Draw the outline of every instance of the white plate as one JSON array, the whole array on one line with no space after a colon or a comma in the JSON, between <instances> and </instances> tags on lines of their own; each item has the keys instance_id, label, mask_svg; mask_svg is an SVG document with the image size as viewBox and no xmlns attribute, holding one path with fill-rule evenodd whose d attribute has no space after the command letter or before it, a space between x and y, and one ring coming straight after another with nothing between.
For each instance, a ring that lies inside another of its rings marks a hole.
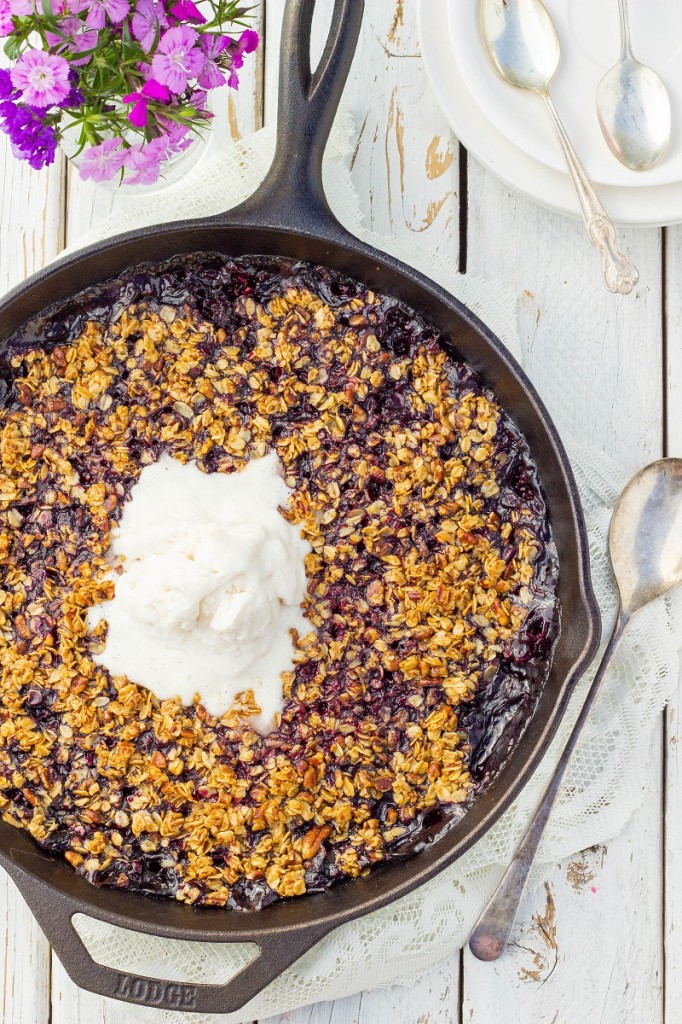
<instances>
[{"instance_id":1,"label":"white plate","mask_svg":"<svg viewBox=\"0 0 682 1024\"><path fill-rule=\"evenodd\" d=\"M577 204L571 183L556 154L551 154L551 129L549 123L543 128L542 116L537 125L548 134L543 151L543 135L532 133L533 106L537 106L536 115L544 113L534 97L522 94L499 81L503 96L507 91L512 102L523 101L528 110L525 132L512 130L503 121L500 127L484 111L483 106L489 107L496 76L492 67L481 69L489 72L490 95L483 99L469 85L453 49L451 28L457 21L452 8L473 12L468 33L461 45L463 50L482 50L477 18L478 0L419 0L418 19L422 55L434 93L452 128L473 156L514 188L550 208L576 215ZM635 180L636 184L599 185L599 193L610 215L619 222L650 226L682 222L682 169L677 180L644 186L645 176L627 172L628 180ZM617 4L611 0L546 0L553 15L561 3L578 11L588 4L594 8ZM646 4L666 4L682 11L678 0L638 0ZM678 50L682 43L682 28L674 40ZM580 151L586 165L591 166L588 153ZM469 74L473 60L468 60ZM682 124L679 134L682 147ZM676 160L675 150L669 159ZM647 56L640 46L641 57ZM531 153L523 147L530 144Z\"/></svg>"},{"instance_id":2,"label":"white plate","mask_svg":"<svg viewBox=\"0 0 682 1024\"><path fill-rule=\"evenodd\" d=\"M670 93L674 121L670 148L659 166L641 174L624 167L607 148L598 123L595 100L599 80L616 61L620 50L617 0L543 0L557 30L561 45L561 61L552 85L552 95L589 176L597 183L621 186L667 184L682 180L682 76L679 71L682 42L682 4L677 0L630 0L630 23L637 56L660 74ZM480 36L478 0L455 2L448 5L449 33L453 56L468 90L475 97L482 112L507 139L550 168L563 172L562 160L547 116L537 99L506 84L491 67Z\"/></svg>"}]
</instances>

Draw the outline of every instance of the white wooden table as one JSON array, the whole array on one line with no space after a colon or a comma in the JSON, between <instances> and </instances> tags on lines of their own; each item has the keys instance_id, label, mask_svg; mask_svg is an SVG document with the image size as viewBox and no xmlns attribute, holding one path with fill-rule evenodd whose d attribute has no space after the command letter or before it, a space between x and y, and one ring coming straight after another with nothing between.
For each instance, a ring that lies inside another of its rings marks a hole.
<instances>
[{"instance_id":1,"label":"white wooden table","mask_svg":"<svg viewBox=\"0 0 682 1024\"><path fill-rule=\"evenodd\" d=\"M510 191L464 152L448 129L429 92L417 41L414 2L368 0L361 41L345 96L357 123L351 168L366 216L375 230L407 237L416 232L424 246L445 255L463 270L510 284L518 293L520 326L530 373L542 395L560 374L563 398L549 406L563 437L589 443L603 437L610 453L630 473L662 453L682 453L682 229L623 230L623 241L642 274L636 294L625 299L609 295L601 286L598 263L577 223L539 208ZM350 1024L489 1024L510 1019L520 1024L678 1024L682 1019L682 752L679 698L661 718L645 779L652 795L617 840L554 865L539 888L527 895L508 955L498 965L482 965L464 952L411 988L361 994L330 1004L316 1004L266 1024ZM38 268L125 199L83 184L62 162L38 174L15 161L0 136L0 293ZM129 1024L135 1011L78 990L68 978L10 881L0 877L0 913L4 922L0 1000L2 1024ZM258 15L265 43L215 125L228 138L247 134L275 116L280 0L267 0Z\"/></svg>"}]
</instances>

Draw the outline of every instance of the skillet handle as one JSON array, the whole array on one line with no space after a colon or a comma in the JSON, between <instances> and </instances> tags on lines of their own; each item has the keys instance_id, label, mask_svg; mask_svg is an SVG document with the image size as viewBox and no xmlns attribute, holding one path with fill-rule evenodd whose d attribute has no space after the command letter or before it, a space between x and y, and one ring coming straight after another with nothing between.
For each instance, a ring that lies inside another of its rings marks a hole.
<instances>
[{"instance_id":1,"label":"skillet handle","mask_svg":"<svg viewBox=\"0 0 682 1024\"><path fill-rule=\"evenodd\" d=\"M239 1010L325 936L331 929L330 925L316 924L301 932L282 933L274 929L258 931L252 938L241 936L234 942L251 942L259 947L257 955L226 983L197 984L164 980L125 972L96 962L90 955L72 923L73 914L82 913L99 920L105 919L93 906L82 907L71 897L22 867L16 861L3 859L4 865L15 882L70 978L78 986L99 995L147 1007L179 1012L228 1013ZM225 938L216 940L225 944Z\"/></svg>"},{"instance_id":2,"label":"skillet handle","mask_svg":"<svg viewBox=\"0 0 682 1024\"><path fill-rule=\"evenodd\" d=\"M311 27L316 0L287 0L282 29L277 122L277 143L272 165L260 187L243 204L217 219L221 222L254 224L293 229L301 233L319 234L337 230L345 233L334 216L325 197L322 180L322 160L333 122L355 52L363 17L364 0L335 0L329 34L317 69L311 73L310 56Z\"/></svg>"}]
</instances>

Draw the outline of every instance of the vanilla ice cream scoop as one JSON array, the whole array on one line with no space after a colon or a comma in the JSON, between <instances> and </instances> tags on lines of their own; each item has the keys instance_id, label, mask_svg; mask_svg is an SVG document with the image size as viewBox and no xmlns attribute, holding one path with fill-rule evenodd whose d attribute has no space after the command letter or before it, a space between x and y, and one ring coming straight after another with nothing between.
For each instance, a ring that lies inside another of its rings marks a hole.
<instances>
[{"instance_id":1,"label":"vanilla ice cream scoop","mask_svg":"<svg viewBox=\"0 0 682 1024\"><path fill-rule=\"evenodd\" d=\"M275 714L283 708L282 672L293 669L294 644L291 629L303 635L311 628L300 607L306 592L305 555L312 549L279 511L291 495L281 475L275 452L248 463L241 472L204 474L194 463L183 464L167 455L143 469L113 535L109 556L114 567L115 596L89 610L90 628L105 618L108 628L105 649L94 659L115 675L124 675L164 699L177 696L189 705L197 692L206 710L219 717L233 705L237 695L251 688L262 713L252 724L264 733L274 726Z\"/></svg>"}]
</instances>

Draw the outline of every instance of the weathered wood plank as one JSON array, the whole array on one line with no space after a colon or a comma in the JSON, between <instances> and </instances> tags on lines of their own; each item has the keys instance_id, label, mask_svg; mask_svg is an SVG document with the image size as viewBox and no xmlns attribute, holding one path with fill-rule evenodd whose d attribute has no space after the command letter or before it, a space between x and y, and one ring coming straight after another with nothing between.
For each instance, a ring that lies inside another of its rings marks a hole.
<instances>
[{"instance_id":1,"label":"weathered wood plank","mask_svg":"<svg viewBox=\"0 0 682 1024\"><path fill-rule=\"evenodd\" d=\"M666 712L665 845L664 941L666 954L665 993L666 1022L673 1024L678 1020L682 1003L682 961L680 957L680 942L682 938L682 688L670 703ZM682 268L682 229L678 227L666 230L666 242L667 382L667 455L682 456L682 296L679 285ZM682 679L682 663L679 673Z\"/></svg>"},{"instance_id":2,"label":"weathered wood plank","mask_svg":"<svg viewBox=\"0 0 682 1024\"><path fill-rule=\"evenodd\" d=\"M61 249L63 238L63 170L61 160L47 170L38 173L13 157L5 136L0 135L0 295L40 268ZM2 871L0 879L0 921L3 968L0 977L0 1019L9 1024L44 1024L49 1014L50 966L50 949L46 939L11 880Z\"/></svg>"},{"instance_id":3,"label":"weathered wood plank","mask_svg":"<svg viewBox=\"0 0 682 1024\"><path fill-rule=\"evenodd\" d=\"M665 962L665 1019L668 1024L676 1024L682 1003L682 965L680 961L680 941L682 934L682 822L681 806L682 778L682 691L679 690L666 709L666 725L665 736L666 750L664 846L664 872L665 882L663 911ZM680 451L682 447L678 441L674 451ZM682 664L680 674L682 679Z\"/></svg>"},{"instance_id":4,"label":"weathered wood plank","mask_svg":"<svg viewBox=\"0 0 682 1024\"><path fill-rule=\"evenodd\" d=\"M110 1024L111 1018L105 1013L105 1007L110 1007L116 1012L120 1004L108 1003L100 997L77 987L72 983L58 959L54 955L53 959L52 978L51 1011L50 1024ZM123 1024L120 1015L116 1024ZM44 1021L36 1020L36 1024L44 1024ZM131 1024L130 1014L127 1019L127 1024ZM128 1013L129 1007L123 1011Z\"/></svg>"},{"instance_id":5,"label":"weathered wood plank","mask_svg":"<svg viewBox=\"0 0 682 1024\"><path fill-rule=\"evenodd\" d=\"M565 439L602 448L628 474L661 453L662 394L661 381L661 244L659 231L622 230L622 242L640 269L641 282L630 298L609 295L601 285L599 264L578 223L544 210L509 191L473 161L469 164L468 270L513 285L519 297L519 326L524 348L524 362ZM573 1019L578 1011L585 1024L611 1024L624 1019L654 1023L662 1021L663 955L661 937L662 843L661 820L661 729L653 742L646 802L623 834L611 843L603 864L591 856L589 872L595 874L585 892L574 892L570 883L575 859L548 872L543 885L531 892L524 903L510 954L496 965L484 965L465 955L463 1020L483 1024L499 1020L499 1006L514 1005L516 1020L541 1024Z\"/></svg>"},{"instance_id":6,"label":"weathered wood plank","mask_svg":"<svg viewBox=\"0 0 682 1024\"><path fill-rule=\"evenodd\" d=\"M459 981L460 957L458 953L409 987L399 986L362 994L358 1014L359 1024L381 1024L385 1021L403 1024L456 1024L459 1019Z\"/></svg>"},{"instance_id":7,"label":"weathered wood plank","mask_svg":"<svg viewBox=\"0 0 682 1024\"><path fill-rule=\"evenodd\" d=\"M51 168L35 172L26 164L15 159L5 136L0 134L0 295L40 268L63 248L64 226L64 175L61 158Z\"/></svg>"},{"instance_id":8,"label":"weathered wood plank","mask_svg":"<svg viewBox=\"0 0 682 1024\"><path fill-rule=\"evenodd\" d=\"M262 1020L257 1024L390 1024L456 1024L459 1018L458 991L459 957L457 955L409 987L395 986L391 988L361 993L333 1002L320 1002L283 1015Z\"/></svg>"},{"instance_id":9,"label":"weathered wood plank","mask_svg":"<svg viewBox=\"0 0 682 1024\"><path fill-rule=\"evenodd\" d=\"M415 7L398 0L367 4L359 43L341 105L354 119L354 133L349 162L367 226L381 234L413 238L416 234L425 248L442 253L457 264L459 240L458 215L458 146L430 92L418 48ZM269 0L267 7L268 40L266 49L265 122L273 121L276 113L279 51L279 33L284 0ZM313 25L312 41L313 67L322 50L330 18L331 0L319 0Z\"/></svg>"},{"instance_id":10,"label":"weathered wood plank","mask_svg":"<svg viewBox=\"0 0 682 1024\"><path fill-rule=\"evenodd\" d=\"M641 862L662 857L659 815L651 815L643 807L620 837L608 846L590 849L549 870L543 882L526 894L507 953L495 964L482 964L466 952L464 966L463 1024L488 1024L499 1020L500 1005L513 1005L518 1024L558 1024L579 1019L584 1024L662 1021L662 957L660 925L662 911L660 877L652 887Z\"/></svg>"},{"instance_id":11,"label":"weathered wood plank","mask_svg":"<svg viewBox=\"0 0 682 1024\"><path fill-rule=\"evenodd\" d=\"M348 85L342 103L352 114L355 124L355 138L350 159L352 174L367 226L381 234L418 239L425 248L445 255L456 264L459 254L458 146L431 94L419 52L415 5L393 1L366 5L365 21Z\"/></svg>"},{"instance_id":12,"label":"weathered wood plank","mask_svg":"<svg viewBox=\"0 0 682 1024\"><path fill-rule=\"evenodd\" d=\"M50 1003L50 947L44 935L14 884L3 872L0 881L0 945L2 949L3 966L0 978L0 1020L5 1024L43 1024L48 1020Z\"/></svg>"},{"instance_id":13,"label":"weathered wood plank","mask_svg":"<svg viewBox=\"0 0 682 1024\"><path fill-rule=\"evenodd\" d=\"M471 159L469 179L468 271L513 285L519 298L519 325L527 370L548 405L562 437L608 450L611 461L632 473L661 451L661 258L659 231L621 228L621 242L640 270L640 283L630 297L610 295L602 285L599 259L587 241L581 223L540 208L523 197L510 194L505 186Z\"/></svg>"}]
</instances>

